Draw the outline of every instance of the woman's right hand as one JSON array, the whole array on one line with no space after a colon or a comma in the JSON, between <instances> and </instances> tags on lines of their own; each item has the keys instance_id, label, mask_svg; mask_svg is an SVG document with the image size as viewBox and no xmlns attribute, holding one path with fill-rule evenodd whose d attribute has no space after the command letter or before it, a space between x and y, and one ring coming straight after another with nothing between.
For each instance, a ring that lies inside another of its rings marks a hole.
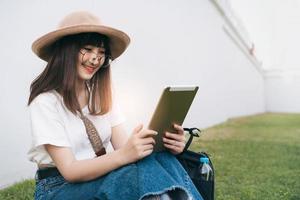
<instances>
[{"instance_id":1,"label":"woman's right hand","mask_svg":"<svg viewBox=\"0 0 300 200\"><path fill-rule=\"evenodd\" d=\"M149 155L153 152L153 146L155 145L155 141L153 138L154 135L157 135L157 132L152 130L147 129L143 129L143 124L139 124L133 131L130 137L125 145L120 149L122 153L122 159L126 159L124 160L126 164L130 163L135 162Z\"/></svg>"}]
</instances>

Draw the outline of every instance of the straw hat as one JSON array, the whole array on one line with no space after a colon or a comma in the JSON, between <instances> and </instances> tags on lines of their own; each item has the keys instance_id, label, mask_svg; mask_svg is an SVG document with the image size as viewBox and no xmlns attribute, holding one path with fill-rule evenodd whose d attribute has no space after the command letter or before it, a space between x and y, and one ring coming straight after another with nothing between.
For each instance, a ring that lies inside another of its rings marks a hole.
<instances>
[{"instance_id":1,"label":"straw hat","mask_svg":"<svg viewBox=\"0 0 300 200\"><path fill-rule=\"evenodd\" d=\"M99 19L99 18L86 11L78 11L70 14L65 17L59 24L57 29L44 35L33 42L32 47L33 52L39 57L47 62L51 56L52 46L54 42L65 36L75 34L87 32L96 32L105 35L109 38L109 43L111 51L112 59L119 57L126 49L130 42L129 36L125 33L119 30L103 25Z\"/></svg>"}]
</instances>

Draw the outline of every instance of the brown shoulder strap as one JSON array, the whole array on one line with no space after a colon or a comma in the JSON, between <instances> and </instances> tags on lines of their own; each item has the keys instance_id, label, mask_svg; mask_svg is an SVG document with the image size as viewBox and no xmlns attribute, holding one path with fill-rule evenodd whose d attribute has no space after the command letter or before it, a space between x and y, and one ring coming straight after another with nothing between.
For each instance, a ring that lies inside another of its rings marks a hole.
<instances>
[{"instance_id":1,"label":"brown shoulder strap","mask_svg":"<svg viewBox=\"0 0 300 200\"><path fill-rule=\"evenodd\" d=\"M102 141L98 132L94 125L86 116L82 115L80 117L84 124L86 129L86 132L93 148L93 151L94 149L96 155L99 156L106 154L106 151L103 145Z\"/></svg>"}]
</instances>

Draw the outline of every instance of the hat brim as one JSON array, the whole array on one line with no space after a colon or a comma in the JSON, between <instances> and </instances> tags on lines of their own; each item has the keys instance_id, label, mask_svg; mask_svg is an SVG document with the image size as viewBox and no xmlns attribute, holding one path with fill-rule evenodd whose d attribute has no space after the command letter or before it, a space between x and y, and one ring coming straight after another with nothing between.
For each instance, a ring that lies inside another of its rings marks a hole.
<instances>
[{"instance_id":1,"label":"hat brim","mask_svg":"<svg viewBox=\"0 0 300 200\"><path fill-rule=\"evenodd\" d=\"M109 43L111 51L111 55L113 60L120 56L126 49L130 42L129 36L125 33L119 30L109 27L101 25L75 25L77 26L72 26L64 28L59 29L51 32L39 38L33 42L32 47L33 52L39 57L47 62L48 62L51 56L52 46L54 42L65 36L70 35L88 32L94 32L99 33L105 35L109 37L110 43Z\"/></svg>"}]
</instances>

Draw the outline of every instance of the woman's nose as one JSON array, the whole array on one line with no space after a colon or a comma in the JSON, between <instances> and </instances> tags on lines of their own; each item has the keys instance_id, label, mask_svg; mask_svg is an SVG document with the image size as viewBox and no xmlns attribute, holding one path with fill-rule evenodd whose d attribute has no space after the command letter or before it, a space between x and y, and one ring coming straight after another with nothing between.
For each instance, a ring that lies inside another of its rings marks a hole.
<instances>
[{"instance_id":1,"label":"woman's nose","mask_svg":"<svg viewBox=\"0 0 300 200\"><path fill-rule=\"evenodd\" d=\"M100 60L97 55L93 53L90 57L89 62L95 65L99 64L100 61L98 60Z\"/></svg>"}]
</instances>

